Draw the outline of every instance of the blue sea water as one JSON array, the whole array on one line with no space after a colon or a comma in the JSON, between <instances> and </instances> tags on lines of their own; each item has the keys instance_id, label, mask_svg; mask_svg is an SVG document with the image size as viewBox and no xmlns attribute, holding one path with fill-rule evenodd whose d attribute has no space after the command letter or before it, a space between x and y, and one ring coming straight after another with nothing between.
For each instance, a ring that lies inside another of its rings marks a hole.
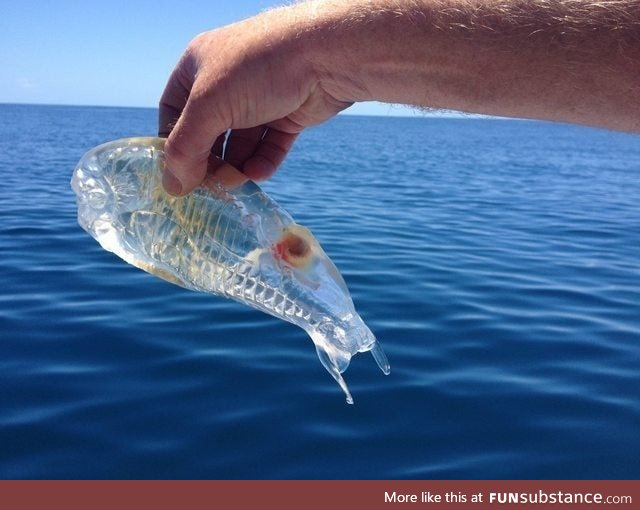
<instances>
[{"instance_id":1,"label":"blue sea water","mask_svg":"<svg viewBox=\"0 0 640 510\"><path fill-rule=\"evenodd\" d=\"M375 118L343 116L303 133L280 172L262 186L302 223L310 227L343 273L357 308L386 349L393 371L385 378L368 354L355 357L346 375L356 402L351 407L317 359L313 345L302 330L237 303L180 289L135 269L104 250L76 225L75 200L68 183L75 163L90 147L116 138L155 133L156 111L149 109L0 105L0 478L350 478L640 478L640 137L566 125L495 119Z\"/></svg>"}]
</instances>

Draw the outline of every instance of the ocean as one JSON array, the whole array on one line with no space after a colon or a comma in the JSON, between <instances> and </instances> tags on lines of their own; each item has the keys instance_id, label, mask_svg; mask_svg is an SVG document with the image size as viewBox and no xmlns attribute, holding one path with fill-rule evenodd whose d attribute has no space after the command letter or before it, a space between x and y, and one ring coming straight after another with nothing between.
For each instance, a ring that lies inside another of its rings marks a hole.
<instances>
[{"instance_id":1,"label":"ocean","mask_svg":"<svg viewBox=\"0 0 640 510\"><path fill-rule=\"evenodd\" d=\"M386 350L392 373L384 377L369 354L355 356L345 376L356 402L348 406L338 386L319 363L311 342L303 330L235 302L178 288L134 268L104 250L76 224L75 198L68 184L74 165L88 148L116 138L155 134L157 112L152 109L0 105L0 478L395 479L521 479L640 478L640 136L552 123L480 118L396 118L341 116L303 133L280 171L261 186L314 234L342 272L358 310Z\"/></svg>"}]
</instances>

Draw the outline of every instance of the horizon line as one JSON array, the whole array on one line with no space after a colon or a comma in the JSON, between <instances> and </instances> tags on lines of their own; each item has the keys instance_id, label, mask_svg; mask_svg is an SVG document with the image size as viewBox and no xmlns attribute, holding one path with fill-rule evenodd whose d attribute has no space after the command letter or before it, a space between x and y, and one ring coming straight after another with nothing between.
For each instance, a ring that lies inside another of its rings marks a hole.
<instances>
[{"instance_id":1,"label":"horizon line","mask_svg":"<svg viewBox=\"0 0 640 510\"><path fill-rule=\"evenodd\" d=\"M337 116L370 117L378 117L383 118L387 117L398 118L426 118L433 119L437 118L452 119L491 119L514 120L529 120L527 119L522 119L494 116L450 110L442 109L423 109L409 105L401 105L389 103L389 108L397 107L416 108L410 114L398 114L388 113L390 114L349 112L349 108L338 113ZM102 104L45 103L31 102L20 102L0 101L0 105L7 106L32 106L55 107L88 108L138 109L158 110L158 106L124 105Z\"/></svg>"}]
</instances>

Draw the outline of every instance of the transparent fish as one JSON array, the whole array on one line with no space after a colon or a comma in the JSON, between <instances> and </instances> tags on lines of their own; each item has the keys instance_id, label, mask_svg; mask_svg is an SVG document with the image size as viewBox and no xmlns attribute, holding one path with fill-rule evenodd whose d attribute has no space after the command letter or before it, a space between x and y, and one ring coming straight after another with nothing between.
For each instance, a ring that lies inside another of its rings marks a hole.
<instances>
[{"instance_id":1,"label":"transparent fish","mask_svg":"<svg viewBox=\"0 0 640 510\"><path fill-rule=\"evenodd\" d=\"M347 287L340 273L308 229L295 223L289 214L258 187L236 170L228 168L237 184L226 188L211 179L186 197L174 197L166 193L160 183L164 161L164 139L150 137L122 139L96 147L83 156L73 174L71 185L77 196L78 218L79 224L105 248L133 265L159 277L192 290L212 293L239 301L303 328L313 340L321 362L343 389L348 403L354 402L342 375L355 353L370 351L381 370L388 375L390 366L381 347L355 310Z\"/></svg>"}]
</instances>

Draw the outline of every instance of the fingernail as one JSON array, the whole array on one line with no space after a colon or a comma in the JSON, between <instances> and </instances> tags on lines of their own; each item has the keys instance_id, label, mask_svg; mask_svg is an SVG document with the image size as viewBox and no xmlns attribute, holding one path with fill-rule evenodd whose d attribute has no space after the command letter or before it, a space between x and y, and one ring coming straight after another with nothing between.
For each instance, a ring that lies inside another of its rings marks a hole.
<instances>
[{"instance_id":1,"label":"fingernail","mask_svg":"<svg viewBox=\"0 0 640 510\"><path fill-rule=\"evenodd\" d=\"M169 194L174 195L181 195L182 191L182 184L169 169L165 169L163 173L162 183L164 188Z\"/></svg>"}]
</instances>

